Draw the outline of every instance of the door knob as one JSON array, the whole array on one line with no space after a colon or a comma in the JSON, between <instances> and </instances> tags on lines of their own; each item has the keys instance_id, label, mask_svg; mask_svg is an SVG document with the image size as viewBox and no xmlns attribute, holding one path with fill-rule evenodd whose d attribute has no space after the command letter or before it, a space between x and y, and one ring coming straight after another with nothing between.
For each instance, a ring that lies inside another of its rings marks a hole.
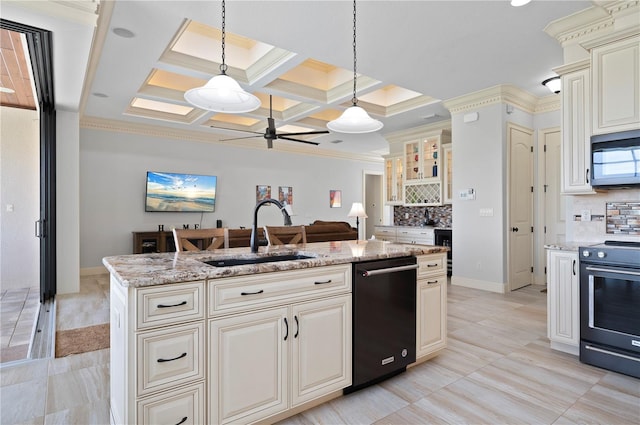
<instances>
[{"instance_id":1,"label":"door knob","mask_svg":"<svg viewBox=\"0 0 640 425\"><path fill-rule=\"evenodd\" d=\"M518 227L512 227L511 230L513 232L517 232L519 231Z\"/></svg>"}]
</instances>

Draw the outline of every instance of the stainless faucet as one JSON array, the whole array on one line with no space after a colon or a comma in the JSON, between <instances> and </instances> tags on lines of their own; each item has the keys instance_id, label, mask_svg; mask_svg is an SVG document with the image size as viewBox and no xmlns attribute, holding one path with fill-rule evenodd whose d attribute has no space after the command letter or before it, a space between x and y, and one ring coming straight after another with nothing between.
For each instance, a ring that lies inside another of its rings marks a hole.
<instances>
[{"instance_id":1,"label":"stainless faucet","mask_svg":"<svg viewBox=\"0 0 640 425\"><path fill-rule=\"evenodd\" d=\"M291 218L283 205L279 201L269 198L267 198L257 203L254 209L254 214L252 227L251 240L250 244L252 253L257 253L259 247L257 229L257 221L258 211L260 207L268 203L274 204L279 208L283 215L284 219L284 226L291 226L292 224Z\"/></svg>"}]
</instances>

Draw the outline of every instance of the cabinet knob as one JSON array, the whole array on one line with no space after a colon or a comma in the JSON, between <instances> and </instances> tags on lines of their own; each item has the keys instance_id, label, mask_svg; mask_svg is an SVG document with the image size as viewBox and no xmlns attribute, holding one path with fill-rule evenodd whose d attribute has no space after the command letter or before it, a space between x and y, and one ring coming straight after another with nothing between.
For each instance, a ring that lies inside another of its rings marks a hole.
<instances>
[{"instance_id":1,"label":"cabinet knob","mask_svg":"<svg viewBox=\"0 0 640 425\"><path fill-rule=\"evenodd\" d=\"M519 230L519 228L517 227L512 227L511 230L513 232L518 232Z\"/></svg>"}]
</instances>

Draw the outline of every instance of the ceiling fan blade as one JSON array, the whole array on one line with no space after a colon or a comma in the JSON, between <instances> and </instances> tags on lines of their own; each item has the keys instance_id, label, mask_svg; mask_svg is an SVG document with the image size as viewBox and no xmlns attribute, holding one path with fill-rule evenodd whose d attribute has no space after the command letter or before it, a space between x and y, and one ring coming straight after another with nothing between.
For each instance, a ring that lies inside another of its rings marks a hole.
<instances>
[{"instance_id":1,"label":"ceiling fan blade","mask_svg":"<svg viewBox=\"0 0 640 425\"><path fill-rule=\"evenodd\" d=\"M287 140L304 143L314 145L319 145L319 143L315 142L298 139L288 137L284 135L277 135L277 138L280 139Z\"/></svg>"},{"instance_id":2,"label":"ceiling fan blade","mask_svg":"<svg viewBox=\"0 0 640 425\"><path fill-rule=\"evenodd\" d=\"M247 130L246 130L231 128L220 127L214 126L210 126L210 128L214 129L227 130L234 131L238 131L248 133L252 133L257 135L261 135L264 133Z\"/></svg>"},{"instance_id":3,"label":"ceiling fan blade","mask_svg":"<svg viewBox=\"0 0 640 425\"><path fill-rule=\"evenodd\" d=\"M289 133L282 133L283 135L288 136L310 135L315 134L327 134L330 132L327 130L320 130L318 131L299 132Z\"/></svg>"},{"instance_id":4,"label":"ceiling fan blade","mask_svg":"<svg viewBox=\"0 0 640 425\"><path fill-rule=\"evenodd\" d=\"M224 139L220 139L220 141L227 141L240 140L254 138L261 137L265 137L260 133L256 133L259 135L243 137Z\"/></svg>"}]
</instances>

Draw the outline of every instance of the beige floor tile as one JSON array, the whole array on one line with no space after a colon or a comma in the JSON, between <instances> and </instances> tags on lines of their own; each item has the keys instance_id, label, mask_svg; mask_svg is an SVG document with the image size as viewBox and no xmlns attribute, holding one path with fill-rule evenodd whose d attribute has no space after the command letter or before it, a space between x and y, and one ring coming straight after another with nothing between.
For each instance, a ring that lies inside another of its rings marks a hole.
<instances>
[{"instance_id":1,"label":"beige floor tile","mask_svg":"<svg viewBox=\"0 0 640 425\"><path fill-rule=\"evenodd\" d=\"M96 366L72 370L68 372L53 375L49 376L46 407L46 415L74 408L100 401L109 399L109 381L108 366L104 365Z\"/></svg>"},{"instance_id":2,"label":"beige floor tile","mask_svg":"<svg viewBox=\"0 0 640 425\"><path fill-rule=\"evenodd\" d=\"M109 405L109 401L105 399L77 407L57 412L51 414L47 414L44 421L44 425L58 425L79 424L108 425L110 422Z\"/></svg>"},{"instance_id":3,"label":"beige floor tile","mask_svg":"<svg viewBox=\"0 0 640 425\"><path fill-rule=\"evenodd\" d=\"M49 364L48 372L49 376L56 375L84 368L98 366L104 366L109 367L110 363L110 349L104 349L58 358L52 359Z\"/></svg>"},{"instance_id":4,"label":"beige floor tile","mask_svg":"<svg viewBox=\"0 0 640 425\"><path fill-rule=\"evenodd\" d=\"M42 378L47 376L50 359L38 359L36 360L29 360L4 366L0 368L0 387L3 387L18 384L24 382Z\"/></svg>"},{"instance_id":5,"label":"beige floor tile","mask_svg":"<svg viewBox=\"0 0 640 425\"><path fill-rule=\"evenodd\" d=\"M459 374L452 370L437 363L428 361L410 368L403 374L392 378L381 383L380 386L399 397L408 402L414 402L462 378L465 375Z\"/></svg>"},{"instance_id":6,"label":"beige floor tile","mask_svg":"<svg viewBox=\"0 0 640 425\"><path fill-rule=\"evenodd\" d=\"M47 387L47 379L46 374L38 378L31 380L24 380L12 385L2 386L0 389L0 423L5 424L34 423L43 423L41 418L44 418L45 410L45 402Z\"/></svg>"}]
</instances>

